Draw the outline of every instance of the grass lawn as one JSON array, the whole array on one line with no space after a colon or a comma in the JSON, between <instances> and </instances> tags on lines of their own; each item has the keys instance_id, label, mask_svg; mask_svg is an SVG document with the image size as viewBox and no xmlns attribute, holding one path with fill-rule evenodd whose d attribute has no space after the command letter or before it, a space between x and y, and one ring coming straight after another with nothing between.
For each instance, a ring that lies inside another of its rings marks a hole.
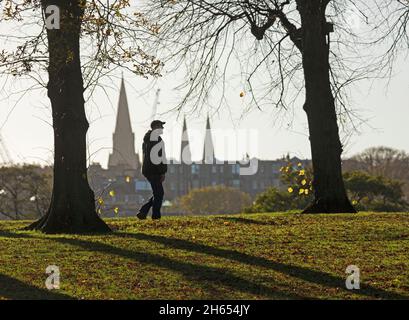
<instances>
[{"instance_id":1,"label":"grass lawn","mask_svg":"<svg viewBox=\"0 0 409 320\"><path fill-rule=\"evenodd\" d=\"M28 222L0 222L0 299L253 299L409 299L409 214L376 214L372 213L325 215L277 214L194 217L166 217L159 221L128 219L107 219L108 224L116 231L109 235L47 235L19 230ZM57 265L61 273L61 290L48 291L45 287L47 265ZM360 267L361 289L352 291L345 288L346 275L345 270L349 264Z\"/></svg>"}]
</instances>

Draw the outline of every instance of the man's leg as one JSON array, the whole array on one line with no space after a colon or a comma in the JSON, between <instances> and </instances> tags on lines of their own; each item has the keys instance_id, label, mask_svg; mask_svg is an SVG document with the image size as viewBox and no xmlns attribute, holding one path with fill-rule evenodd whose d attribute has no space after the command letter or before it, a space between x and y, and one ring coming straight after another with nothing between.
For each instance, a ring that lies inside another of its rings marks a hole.
<instances>
[{"instance_id":1,"label":"man's leg","mask_svg":"<svg viewBox=\"0 0 409 320\"><path fill-rule=\"evenodd\" d=\"M161 213L160 211L162 204L164 193L164 191L162 183L159 176L156 177L150 181L152 186L153 194L152 216L153 219L160 219L161 217Z\"/></svg>"},{"instance_id":2,"label":"man's leg","mask_svg":"<svg viewBox=\"0 0 409 320\"><path fill-rule=\"evenodd\" d=\"M137 215L138 217L138 218L142 219L146 218L146 217L149 212L149 211L153 204L153 196L151 196L148 200L140 209Z\"/></svg>"}]
</instances>

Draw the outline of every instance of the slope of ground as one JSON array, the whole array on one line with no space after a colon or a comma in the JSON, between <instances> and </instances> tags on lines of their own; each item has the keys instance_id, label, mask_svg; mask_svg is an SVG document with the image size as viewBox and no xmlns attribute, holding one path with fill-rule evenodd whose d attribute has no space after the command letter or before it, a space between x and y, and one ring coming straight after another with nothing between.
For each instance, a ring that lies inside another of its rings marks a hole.
<instances>
[{"instance_id":1,"label":"slope of ground","mask_svg":"<svg viewBox=\"0 0 409 320\"><path fill-rule=\"evenodd\" d=\"M28 222L0 222L0 299L249 299L308 299L312 298L335 299L409 299L409 214L376 214L372 213L325 215L275 214L193 217L166 217L160 221L128 219L107 219L108 224L116 231L110 235L46 235L36 232L26 232L20 230ZM357 265L360 269L361 286L359 290L349 290L344 286L347 275L345 271L348 265ZM48 265L57 265L60 271L60 289L49 291L45 286L46 275L45 270Z\"/></svg>"}]
</instances>

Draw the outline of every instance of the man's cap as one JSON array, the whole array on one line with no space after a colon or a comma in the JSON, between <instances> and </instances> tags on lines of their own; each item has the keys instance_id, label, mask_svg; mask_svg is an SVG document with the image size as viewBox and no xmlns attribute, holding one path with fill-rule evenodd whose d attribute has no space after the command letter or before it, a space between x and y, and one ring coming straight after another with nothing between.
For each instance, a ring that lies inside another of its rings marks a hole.
<instances>
[{"instance_id":1,"label":"man's cap","mask_svg":"<svg viewBox=\"0 0 409 320\"><path fill-rule=\"evenodd\" d=\"M153 121L152 121L150 126L151 126L152 129L157 128L163 128L163 125L167 122L164 122L159 120L155 120Z\"/></svg>"}]
</instances>

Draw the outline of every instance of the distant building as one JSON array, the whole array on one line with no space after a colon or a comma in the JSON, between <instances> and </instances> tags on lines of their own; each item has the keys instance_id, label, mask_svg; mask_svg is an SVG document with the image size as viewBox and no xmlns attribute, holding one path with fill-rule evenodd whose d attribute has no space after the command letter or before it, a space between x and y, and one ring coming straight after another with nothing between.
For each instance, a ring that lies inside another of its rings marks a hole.
<instances>
[{"instance_id":1,"label":"distant building","mask_svg":"<svg viewBox=\"0 0 409 320\"><path fill-rule=\"evenodd\" d=\"M280 168L287 163L287 160L269 160L247 159L246 160L256 160L258 168L254 175L240 175L240 168L246 166L237 161L232 162L217 160L215 153L209 117L207 117L202 162L192 161L186 119L183 120L183 127L181 141L181 154L179 159L169 161L168 170L164 184L165 192L165 204L171 203L174 199L188 193L191 189L208 186L223 185L239 189L249 194L253 197L271 187L280 187ZM102 168L100 164L91 164L89 168L89 179L97 198L102 198L104 202L99 204L102 211L107 214L117 212L121 215L127 215L136 214L139 207L151 193L150 185L142 175L140 157L135 151L135 138L132 130L125 86L122 78L119 98L115 131L113 135L113 150L109 156L108 169ZM292 157L291 162L295 164L309 162ZM142 141L142 136L138 140Z\"/></svg>"},{"instance_id":2,"label":"distant building","mask_svg":"<svg viewBox=\"0 0 409 320\"><path fill-rule=\"evenodd\" d=\"M137 170L140 164L138 155L135 152L135 139L131 124L128 104L124 81L122 77L118 106L116 124L115 131L113 135L113 148L112 153L109 155L108 168L121 168Z\"/></svg>"}]
</instances>

